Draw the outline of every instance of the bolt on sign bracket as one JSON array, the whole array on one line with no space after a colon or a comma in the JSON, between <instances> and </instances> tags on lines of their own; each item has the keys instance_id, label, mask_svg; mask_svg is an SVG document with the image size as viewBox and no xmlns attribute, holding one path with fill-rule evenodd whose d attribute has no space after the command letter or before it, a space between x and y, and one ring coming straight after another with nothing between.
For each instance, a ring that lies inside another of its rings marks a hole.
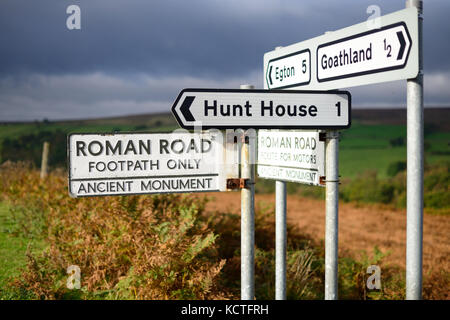
<instances>
[{"instance_id":1,"label":"bolt on sign bracket","mask_svg":"<svg viewBox=\"0 0 450 320\"><path fill-rule=\"evenodd\" d=\"M326 132L319 132L319 141L324 142L326 141L326 136L327 136Z\"/></svg>"},{"instance_id":2,"label":"bolt on sign bracket","mask_svg":"<svg viewBox=\"0 0 450 320\"><path fill-rule=\"evenodd\" d=\"M319 180L321 185L325 185L327 181L328 182L338 182L338 184L342 184L341 183L339 179L337 180L326 180L326 176L320 176Z\"/></svg>"},{"instance_id":3,"label":"bolt on sign bracket","mask_svg":"<svg viewBox=\"0 0 450 320\"><path fill-rule=\"evenodd\" d=\"M255 184L250 181L250 179L238 178L234 178L230 179L227 179L227 189L237 189L250 188L250 184Z\"/></svg>"},{"instance_id":4,"label":"bolt on sign bracket","mask_svg":"<svg viewBox=\"0 0 450 320\"><path fill-rule=\"evenodd\" d=\"M325 183L326 177L324 176L320 176L319 181L319 182L321 185L325 185Z\"/></svg>"}]
</instances>

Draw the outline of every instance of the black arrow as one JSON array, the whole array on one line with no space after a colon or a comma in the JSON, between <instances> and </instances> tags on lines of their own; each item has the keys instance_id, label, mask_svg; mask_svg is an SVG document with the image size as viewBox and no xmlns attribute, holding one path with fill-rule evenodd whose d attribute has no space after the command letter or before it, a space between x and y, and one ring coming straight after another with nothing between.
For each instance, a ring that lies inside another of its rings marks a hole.
<instances>
[{"instance_id":1,"label":"black arrow","mask_svg":"<svg viewBox=\"0 0 450 320\"><path fill-rule=\"evenodd\" d=\"M397 31L399 32L396 32L398 39L400 43L400 48L398 53L397 60L400 60L402 57L405 50L406 45L406 41L405 40L402 32L401 31Z\"/></svg>"},{"instance_id":2,"label":"black arrow","mask_svg":"<svg viewBox=\"0 0 450 320\"><path fill-rule=\"evenodd\" d=\"M272 66L270 66L268 74L269 76L269 80L271 86L273 84L271 76Z\"/></svg>"},{"instance_id":3,"label":"black arrow","mask_svg":"<svg viewBox=\"0 0 450 320\"><path fill-rule=\"evenodd\" d=\"M189 110L190 107L195 98L195 96L186 96L186 97L182 104L180 108L180 111L186 120L187 121L195 121L195 120L192 114Z\"/></svg>"}]
</instances>

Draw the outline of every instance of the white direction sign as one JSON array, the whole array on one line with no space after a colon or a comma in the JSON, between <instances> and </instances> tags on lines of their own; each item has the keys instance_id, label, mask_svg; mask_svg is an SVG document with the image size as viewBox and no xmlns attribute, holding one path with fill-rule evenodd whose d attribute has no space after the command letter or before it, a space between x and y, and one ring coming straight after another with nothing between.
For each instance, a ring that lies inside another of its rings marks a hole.
<instances>
[{"instance_id":1,"label":"white direction sign","mask_svg":"<svg viewBox=\"0 0 450 320\"><path fill-rule=\"evenodd\" d=\"M311 77L310 65L311 57L311 52L307 49L301 51L292 53L272 59L268 63L266 71L266 80L267 88L271 89L275 88L280 89L284 89L309 84Z\"/></svg>"},{"instance_id":2,"label":"white direction sign","mask_svg":"<svg viewBox=\"0 0 450 320\"><path fill-rule=\"evenodd\" d=\"M327 81L367 74L381 72L403 68L407 61L411 47L411 38L404 23L400 23L373 30L347 38L320 45L317 50L317 78L319 82Z\"/></svg>"},{"instance_id":3,"label":"white direction sign","mask_svg":"<svg viewBox=\"0 0 450 320\"><path fill-rule=\"evenodd\" d=\"M70 134L68 139L69 177L69 192L72 197L118 195L162 193L226 191L226 179L238 177L237 167L228 165L225 145L220 132L208 132L206 133L174 133L160 134L138 133L116 134Z\"/></svg>"},{"instance_id":4,"label":"white direction sign","mask_svg":"<svg viewBox=\"0 0 450 320\"><path fill-rule=\"evenodd\" d=\"M321 36L269 52L264 55L265 89L288 88L322 90L342 88L412 78L416 77L418 73L418 15L417 8L411 7L400 11L342 29L327 33ZM302 52L304 56L301 60L295 60L291 58L297 56ZM309 64L306 55L311 52L311 63ZM302 78L298 78L302 75L300 71L305 71Z\"/></svg>"},{"instance_id":5,"label":"white direction sign","mask_svg":"<svg viewBox=\"0 0 450 320\"><path fill-rule=\"evenodd\" d=\"M295 182L312 185L323 186L320 182L320 178L325 176L325 151L324 142L319 140L319 133L316 131L292 131L258 130L258 159L257 172L259 177L262 178Z\"/></svg>"},{"instance_id":6,"label":"white direction sign","mask_svg":"<svg viewBox=\"0 0 450 320\"><path fill-rule=\"evenodd\" d=\"M208 89L183 89L177 98L172 108L172 112L176 118L180 126L186 129L205 128L292 128L317 129L321 128L338 129L350 127L351 95L346 91L328 91L320 92L316 91L256 90Z\"/></svg>"}]
</instances>

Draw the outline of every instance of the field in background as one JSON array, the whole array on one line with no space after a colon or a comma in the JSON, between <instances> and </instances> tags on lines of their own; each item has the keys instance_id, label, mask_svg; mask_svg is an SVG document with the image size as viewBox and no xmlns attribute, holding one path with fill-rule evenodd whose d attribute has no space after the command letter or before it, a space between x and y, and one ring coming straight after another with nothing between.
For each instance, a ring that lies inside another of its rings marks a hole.
<instances>
[{"instance_id":1,"label":"field in background","mask_svg":"<svg viewBox=\"0 0 450 320\"><path fill-rule=\"evenodd\" d=\"M371 109L367 110L357 109L352 111L352 128L342 131L342 138L340 144L340 173L343 178L355 176L369 170L376 170L380 177L388 177L388 168L393 162L406 161L406 109ZM425 162L431 164L443 161L448 161L450 157L450 123L445 120L450 118L450 108L426 108L424 117L425 127Z\"/></svg>"},{"instance_id":2,"label":"field in background","mask_svg":"<svg viewBox=\"0 0 450 320\"><path fill-rule=\"evenodd\" d=\"M50 165L54 167L58 166L66 167L66 134L73 132L79 133L88 132L113 132L117 131L170 132L179 127L171 114L155 114L112 118L53 122L45 121L30 123L0 124L0 163L9 160L31 160L39 167L43 141L51 141ZM352 113L352 127L347 130L343 130L340 145L340 175L344 178L352 178L369 170L376 170L379 177L383 178L388 176L388 168L396 162L406 161L406 110L392 110L386 109L370 110L354 109ZM450 160L450 123L445 120L450 119L450 108L425 109L425 161L429 164Z\"/></svg>"},{"instance_id":3,"label":"field in background","mask_svg":"<svg viewBox=\"0 0 450 320\"><path fill-rule=\"evenodd\" d=\"M352 111L352 125L350 129L341 131L339 154L339 170L341 178L340 198L345 201L390 204L398 208L405 207L406 189L405 180L406 160L406 109L376 109L369 110L357 109ZM154 114L112 118L53 122L46 121L30 123L0 124L0 162L30 160L36 167L40 166L43 142L50 141L49 163L51 168L61 167L67 169L67 134L89 132L99 133L124 132L171 132L179 127L171 114ZM444 120L450 118L450 108L425 109L425 128L424 132L425 142L425 208L430 212L447 214L450 210L450 197L448 189L450 154L450 124ZM288 193L324 198L323 189L288 182ZM274 182L269 180L259 179L255 189L257 193L274 193Z\"/></svg>"},{"instance_id":4,"label":"field in background","mask_svg":"<svg viewBox=\"0 0 450 320\"><path fill-rule=\"evenodd\" d=\"M170 113L116 118L57 122L44 121L31 123L0 124L0 299L56 298L61 299L133 299L138 298L161 299L192 298L235 299L239 297L239 214L236 208L227 208L231 203L238 205L239 193L213 194L207 206L190 196L105 197L86 199L69 199L67 192L67 175L65 169L67 134L73 132L113 132L117 131L170 132L178 127ZM404 249L406 137L405 112L400 110L353 110L352 127L342 132L340 144L340 199L351 204L342 204L340 230L343 234L340 245L339 277L340 299L404 299ZM449 168L450 158L450 108L425 110L425 180L424 295L425 299L449 299L447 290L450 280L448 265L448 220L450 216ZM288 183L289 242L288 247L288 299L323 299L323 208L324 188ZM273 299L274 246L273 199L274 181L257 179L258 201L256 219L256 290L258 299ZM43 141L50 141L50 183L39 182L39 171L3 162L28 160L39 169ZM383 290L379 292L366 292L364 269L370 264L380 264L383 269ZM75 292L67 289L65 268L74 261L82 266L84 278L83 289ZM34 245L27 254L27 248L31 241ZM359 202L376 203L368 206Z\"/></svg>"},{"instance_id":5,"label":"field in background","mask_svg":"<svg viewBox=\"0 0 450 320\"><path fill-rule=\"evenodd\" d=\"M3 284L0 288L0 299L240 299L240 192L229 192L205 194L180 194L78 198L70 198L67 193L67 180L63 171L54 171L44 180L39 179L39 172L26 165L9 163L0 167L0 200L4 209L0 222L1 240L7 244L5 255L9 260L0 260ZM404 249L405 245L405 210L392 210L377 206L359 206L344 203L340 209L339 299L405 299ZM324 299L324 201L288 196L287 299ZM447 288L450 284L449 255L449 216L424 215L424 299L449 299ZM255 221L255 292L257 300L274 299L275 245L274 195L260 194L256 196ZM374 264L380 266L382 271L382 290L366 290L367 267ZM67 267L75 264L81 268L81 290L67 289ZM39 249L25 254L24 244L32 240L46 244Z\"/></svg>"},{"instance_id":6,"label":"field in background","mask_svg":"<svg viewBox=\"0 0 450 320\"><path fill-rule=\"evenodd\" d=\"M169 114L165 114L140 115L136 116L129 116L113 118L90 119L82 120L58 121L49 121L47 120L31 122L18 122L0 123L0 140L7 138L11 139L18 136L38 134L43 131L55 132L60 131L67 133L75 132L79 133L86 132L103 132L126 131L142 131L146 130L165 131L170 131L177 127L175 119Z\"/></svg>"}]
</instances>

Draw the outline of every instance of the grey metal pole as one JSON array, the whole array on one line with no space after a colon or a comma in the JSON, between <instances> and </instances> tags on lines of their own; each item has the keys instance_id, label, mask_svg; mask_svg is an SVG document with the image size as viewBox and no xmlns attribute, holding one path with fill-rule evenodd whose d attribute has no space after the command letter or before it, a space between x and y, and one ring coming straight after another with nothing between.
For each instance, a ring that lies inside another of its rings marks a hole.
<instances>
[{"instance_id":1,"label":"grey metal pole","mask_svg":"<svg viewBox=\"0 0 450 320\"><path fill-rule=\"evenodd\" d=\"M48 164L49 146L49 142L44 142L43 147L42 157L41 162L41 167L40 178L43 179L47 176L48 172Z\"/></svg>"},{"instance_id":2,"label":"grey metal pole","mask_svg":"<svg viewBox=\"0 0 450 320\"><path fill-rule=\"evenodd\" d=\"M325 300L338 300L338 193L339 175L338 171L339 165L338 161L339 151L339 131L327 131L326 147L326 212L325 235Z\"/></svg>"},{"instance_id":3,"label":"grey metal pole","mask_svg":"<svg viewBox=\"0 0 450 320\"><path fill-rule=\"evenodd\" d=\"M275 254L276 252L275 260L276 264L275 273L275 296L276 300L286 300L286 266L287 232L286 209L287 205L286 188L286 182L282 181L275 181L276 189L276 233Z\"/></svg>"},{"instance_id":4,"label":"grey metal pole","mask_svg":"<svg viewBox=\"0 0 450 320\"><path fill-rule=\"evenodd\" d=\"M241 188L241 300L254 300L255 293L254 284L254 257L255 235L255 226L254 199L255 189L254 185L255 177L255 165L251 161L250 155L251 149L249 145L249 137L244 135L241 151L241 179L249 179L249 182L246 188ZM254 87L250 85L241 85L240 89L253 89Z\"/></svg>"},{"instance_id":5,"label":"grey metal pole","mask_svg":"<svg viewBox=\"0 0 450 320\"><path fill-rule=\"evenodd\" d=\"M423 182L424 160L424 127L423 94L423 43L422 30L423 19L422 15L423 11L423 2L420 0L407 0L406 7L417 7L419 14L418 20L419 69L419 73L416 78L407 80L407 220L406 243L406 300L418 300L422 298L422 263L423 229Z\"/></svg>"},{"instance_id":6,"label":"grey metal pole","mask_svg":"<svg viewBox=\"0 0 450 320\"><path fill-rule=\"evenodd\" d=\"M275 250L275 300L286 300L286 263L287 241L286 213L287 207L286 186L286 182L282 181L275 181L275 186L276 190L275 195L276 199L275 218L276 229ZM274 50L279 50L283 46L277 46Z\"/></svg>"}]
</instances>

